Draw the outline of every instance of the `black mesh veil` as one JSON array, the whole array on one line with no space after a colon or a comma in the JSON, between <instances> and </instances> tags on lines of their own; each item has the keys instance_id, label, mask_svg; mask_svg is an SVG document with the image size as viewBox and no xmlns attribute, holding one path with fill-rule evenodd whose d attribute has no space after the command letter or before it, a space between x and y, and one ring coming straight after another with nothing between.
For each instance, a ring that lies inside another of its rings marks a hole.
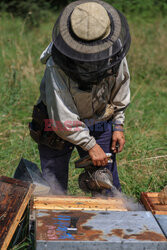
<instances>
[{"instance_id":1,"label":"black mesh veil","mask_svg":"<svg viewBox=\"0 0 167 250\"><path fill-rule=\"evenodd\" d=\"M105 2L98 0L90 1L99 3L105 8L108 13L110 20L111 25L110 34L104 39L100 39L92 41L84 41L77 37L73 32L71 27L70 18L72 12L76 6L84 2L91 2L87 0L80 0L82 1L77 1L70 4L66 7L59 17L53 29L52 37L53 43L52 52L52 56L55 63L59 65L62 70L71 78L76 81L83 84L93 84L97 83L107 76L111 74L116 74L119 67L120 63L127 53L129 49L131 40L130 35L129 28L125 17L119 11L115 9L110 5Z\"/></svg>"}]
</instances>

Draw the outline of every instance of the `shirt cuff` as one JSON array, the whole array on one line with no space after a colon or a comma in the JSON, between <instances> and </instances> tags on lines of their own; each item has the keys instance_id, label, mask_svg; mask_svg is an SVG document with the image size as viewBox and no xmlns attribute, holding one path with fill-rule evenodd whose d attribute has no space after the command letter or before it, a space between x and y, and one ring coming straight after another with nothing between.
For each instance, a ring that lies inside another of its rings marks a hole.
<instances>
[{"instance_id":1,"label":"shirt cuff","mask_svg":"<svg viewBox=\"0 0 167 250\"><path fill-rule=\"evenodd\" d=\"M93 136L90 141L87 143L83 145L80 145L83 150L88 151L95 146L96 142L95 138Z\"/></svg>"},{"instance_id":2,"label":"shirt cuff","mask_svg":"<svg viewBox=\"0 0 167 250\"><path fill-rule=\"evenodd\" d=\"M115 114L112 120L113 124L117 124L124 125L125 117L124 113L121 111L122 112L117 112L119 113Z\"/></svg>"}]
</instances>

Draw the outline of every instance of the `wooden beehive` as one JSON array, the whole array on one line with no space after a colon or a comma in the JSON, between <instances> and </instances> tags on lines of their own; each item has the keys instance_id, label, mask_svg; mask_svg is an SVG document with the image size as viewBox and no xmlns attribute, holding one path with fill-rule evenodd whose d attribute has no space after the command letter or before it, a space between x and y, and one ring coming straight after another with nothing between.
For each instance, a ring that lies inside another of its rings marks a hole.
<instances>
[{"instance_id":1,"label":"wooden beehive","mask_svg":"<svg viewBox=\"0 0 167 250\"><path fill-rule=\"evenodd\" d=\"M167 242L165 237L158 224L151 213L152 212L140 211L126 211L128 210L122 199L118 198L99 198L81 197L59 196L39 196L34 198L33 211L35 228L36 249L39 250L47 248L48 249L66 250L73 249L129 249L136 249L136 247L142 249L159 249L157 248L167 249ZM72 222L73 218L76 221L75 226Z\"/></svg>"},{"instance_id":2,"label":"wooden beehive","mask_svg":"<svg viewBox=\"0 0 167 250\"><path fill-rule=\"evenodd\" d=\"M142 192L141 195L141 200L147 210L152 212L153 214L166 215L167 215L167 204L164 204L166 205L160 203L159 194L158 192Z\"/></svg>"},{"instance_id":3,"label":"wooden beehive","mask_svg":"<svg viewBox=\"0 0 167 250\"><path fill-rule=\"evenodd\" d=\"M45 209L66 210L100 210L119 211L127 211L126 205L125 205L121 199L117 198L95 198L85 197L59 196L55 196L51 195L53 196L42 196L34 197L33 205L33 209Z\"/></svg>"},{"instance_id":4,"label":"wooden beehive","mask_svg":"<svg viewBox=\"0 0 167 250\"><path fill-rule=\"evenodd\" d=\"M19 223L22 216L24 212L31 197L34 187L34 185L28 182L23 181L3 176L0 176L0 249L7 249Z\"/></svg>"}]
</instances>

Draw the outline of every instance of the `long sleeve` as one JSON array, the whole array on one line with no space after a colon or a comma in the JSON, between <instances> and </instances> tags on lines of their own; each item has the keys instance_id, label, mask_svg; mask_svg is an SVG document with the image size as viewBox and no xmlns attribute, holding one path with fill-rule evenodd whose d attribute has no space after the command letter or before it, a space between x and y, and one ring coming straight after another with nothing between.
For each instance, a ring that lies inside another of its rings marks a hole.
<instances>
[{"instance_id":1,"label":"long sleeve","mask_svg":"<svg viewBox=\"0 0 167 250\"><path fill-rule=\"evenodd\" d=\"M126 58L124 58L120 65L118 75L116 78L115 86L114 87L112 91L110 101L114 108L113 122L117 123L118 124L124 124L125 116L124 112L125 112L126 107L129 105L130 101L130 86L129 88L130 82L130 76L129 72Z\"/></svg>"},{"instance_id":2,"label":"long sleeve","mask_svg":"<svg viewBox=\"0 0 167 250\"><path fill-rule=\"evenodd\" d=\"M82 147L86 151L92 148L96 143L94 137L90 136L89 131L87 127L84 122L80 121L80 118L76 107L67 85L68 77L67 79L65 75L61 75L61 71L53 64L52 58L50 58L47 63L44 77L45 85L46 102L49 118L53 120L55 124L58 124L58 128L55 131L57 135L66 140L74 144Z\"/></svg>"}]
</instances>

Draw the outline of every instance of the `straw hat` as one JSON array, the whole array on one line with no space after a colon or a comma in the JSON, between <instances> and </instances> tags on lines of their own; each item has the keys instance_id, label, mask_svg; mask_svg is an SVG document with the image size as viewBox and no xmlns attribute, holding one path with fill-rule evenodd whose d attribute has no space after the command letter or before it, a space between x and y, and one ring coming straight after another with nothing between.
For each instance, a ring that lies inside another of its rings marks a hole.
<instances>
[{"instance_id":1,"label":"straw hat","mask_svg":"<svg viewBox=\"0 0 167 250\"><path fill-rule=\"evenodd\" d=\"M78 0L67 5L58 18L54 26L52 34L53 47L52 48L52 57L55 63L61 67L64 72L74 79L88 82L89 81L93 82L102 77L106 76L106 72L114 66L119 64L128 51L130 46L130 36L129 29L125 16L109 4L100 0Z\"/></svg>"},{"instance_id":2,"label":"straw hat","mask_svg":"<svg viewBox=\"0 0 167 250\"><path fill-rule=\"evenodd\" d=\"M96 60L96 54L94 59L92 58L92 54L100 53L105 51L110 49L110 54L112 54L112 45L118 40L121 35L121 20L120 13L113 7L109 4L100 0L82 0L70 3L63 11L60 15L53 29L52 35L52 39L55 46L61 53L71 58L78 60L82 59L87 61L92 60ZM99 57L103 58L102 59L108 56L108 51Z\"/></svg>"},{"instance_id":3,"label":"straw hat","mask_svg":"<svg viewBox=\"0 0 167 250\"><path fill-rule=\"evenodd\" d=\"M110 19L108 14L104 7L98 3L94 2L87 2L85 3L79 4L79 5L75 7L73 12L72 13L70 18L71 20L71 26L73 31L75 35L81 39L88 41L100 39L103 39L108 36L111 30L110 27Z\"/></svg>"}]
</instances>

